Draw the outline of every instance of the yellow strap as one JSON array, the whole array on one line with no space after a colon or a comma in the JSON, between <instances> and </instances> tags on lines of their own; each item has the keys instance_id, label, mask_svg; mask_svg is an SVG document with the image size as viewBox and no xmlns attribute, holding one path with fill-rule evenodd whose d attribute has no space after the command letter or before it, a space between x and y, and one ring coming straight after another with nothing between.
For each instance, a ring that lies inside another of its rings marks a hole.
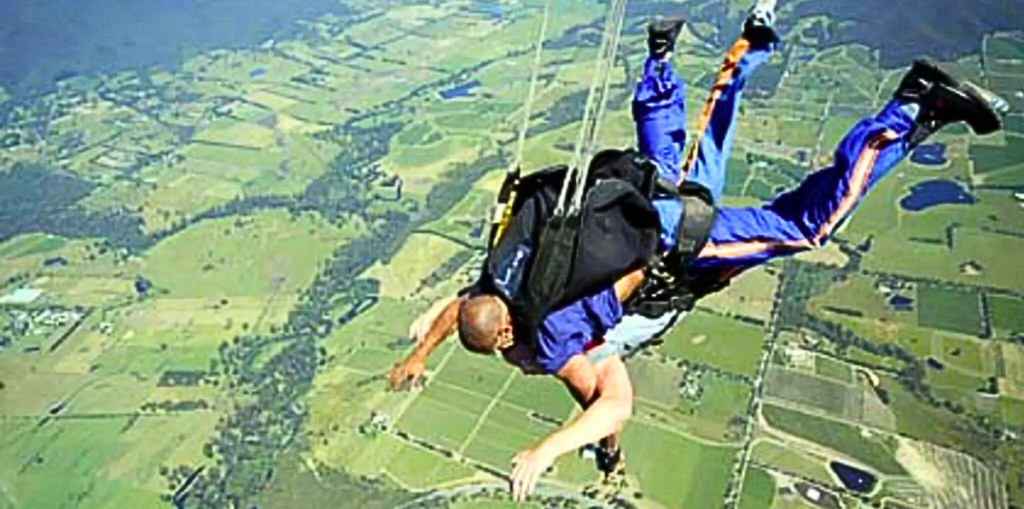
<instances>
[{"instance_id":1,"label":"yellow strap","mask_svg":"<svg viewBox=\"0 0 1024 509\"><path fill-rule=\"evenodd\" d=\"M509 196L509 200L504 206L501 216L497 224L497 230L491 248L493 249L499 243L505 232L511 220L513 205L515 201L517 193L515 189L518 185L519 181L517 180L513 185L513 189Z\"/></svg>"}]
</instances>

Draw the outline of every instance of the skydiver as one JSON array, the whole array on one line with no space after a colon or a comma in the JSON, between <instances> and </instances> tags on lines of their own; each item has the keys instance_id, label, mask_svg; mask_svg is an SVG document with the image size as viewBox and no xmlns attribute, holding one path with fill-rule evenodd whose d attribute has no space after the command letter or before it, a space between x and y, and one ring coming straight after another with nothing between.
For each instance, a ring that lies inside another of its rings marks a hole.
<instances>
[{"instance_id":1,"label":"skydiver","mask_svg":"<svg viewBox=\"0 0 1024 509\"><path fill-rule=\"evenodd\" d=\"M682 267L664 266L670 277L637 271L612 286L549 314L542 323L535 347L515 336L507 306L495 296L473 292L438 303L420 322L417 346L392 372L392 386L420 380L427 355L456 330L462 343L470 352L498 354L527 374L552 374L562 380L584 411L535 447L515 455L511 477L513 496L520 501L533 490L540 476L559 456L600 440L607 449L605 466L610 469L618 456L617 435L632 412L632 389L622 356L670 325L687 309L674 304L652 308L644 301L684 294L689 302L720 289L740 273L772 259L823 246L852 213L862 198L916 146L947 124L965 122L979 136L1000 130L1000 118L977 88L960 83L930 63L918 62L907 72L889 103L875 115L857 122L838 145L833 165L811 174L797 187L760 207L719 208L705 247ZM703 116L709 121L699 140L688 182L700 185L717 204L724 186L724 178L743 86L753 70L767 59L775 45L771 12L755 12L746 22L744 34L728 53ZM677 30L657 23L649 31L650 54L636 91L633 111L641 150L656 162L661 178L677 180L685 137L682 84L668 63ZM677 242L682 208L667 198L654 201L662 218L662 244L670 252ZM633 296L646 283L660 279L667 292L634 302Z\"/></svg>"}]
</instances>

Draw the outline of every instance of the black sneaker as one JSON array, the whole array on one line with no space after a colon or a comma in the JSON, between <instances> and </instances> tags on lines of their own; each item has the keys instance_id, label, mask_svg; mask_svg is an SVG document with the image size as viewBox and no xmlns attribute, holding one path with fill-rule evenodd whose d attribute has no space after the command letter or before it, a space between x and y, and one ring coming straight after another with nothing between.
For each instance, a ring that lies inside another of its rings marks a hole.
<instances>
[{"instance_id":1,"label":"black sneaker","mask_svg":"<svg viewBox=\"0 0 1024 509\"><path fill-rule=\"evenodd\" d=\"M651 22L648 26L648 46L650 56L659 60L665 58L666 55L674 51L676 42L679 35L684 24L684 20L680 18L669 18Z\"/></svg>"},{"instance_id":2,"label":"black sneaker","mask_svg":"<svg viewBox=\"0 0 1024 509\"><path fill-rule=\"evenodd\" d=\"M952 123L965 122L976 135L986 135L998 131L1003 127L998 110L1005 108L1005 103L994 94L972 84L959 82L930 62L918 59L904 77L894 95L895 99L916 103L921 109L917 117L918 129L912 136L913 141L918 142L945 126Z\"/></svg>"},{"instance_id":3,"label":"black sneaker","mask_svg":"<svg viewBox=\"0 0 1024 509\"><path fill-rule=\"evenodd\" d=\"M625 464L621 449L617 449L613 452L609 451L603 447L599 447L595 450L596 454L595 460L597 469L604 474L606 479L615 476L622 476L625 472Z\"/></svg>"},{"instance_id":4,"label":"black sneaker","mask_svg":"<svg viewBox=\"0 0 1024 509\"><path fill-rule=\"evenodd\" d=\"M755 45L773 45L778 44L781 40L774 28L775 22L775 13L772 7L768 4L759 2L752 9L745 21L743 27L743 37Z\"/></svg>"}]
</instances>

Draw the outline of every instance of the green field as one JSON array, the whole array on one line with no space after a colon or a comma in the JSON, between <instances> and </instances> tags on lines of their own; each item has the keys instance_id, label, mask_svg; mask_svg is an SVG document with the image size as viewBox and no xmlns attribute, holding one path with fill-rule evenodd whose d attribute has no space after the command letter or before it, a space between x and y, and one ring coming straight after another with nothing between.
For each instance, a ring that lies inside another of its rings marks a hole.
<instances>
[{"instance_id":1,"label":"green field","mask_svg":"<svg viewBox=\"0 0 1024 509\"><path fill-rule=\"evenodd\" d=\"M917 296L918 324L923 327L927 327L974 335L981 334L981 321L979 316L980 302L980 294L976 291L971 292L926 285L918 286Z\"/></svg>"},{"instance_id":2,"label":"green field","mask_svg":"<svg viewBox=\"0 0 1024 509\"><path fill-rule=\"evenodd\" d=\"M754 446L751 455L753 460L770 466L783 472L812 480L826 485L833 482L833 476L828 469L825 463L807 456L794 447L780 445L774 442L760 441Z\"/></svg>"},{"instance_id":3,"label":"green field","mask_svg":"<svg viewBox=\"0 0 1024 509\"><path fill-rule=\"evenodd\" d=\"M507 470L516 453L534 446L552 429L550 425L531 419L523 409L498 402L491 410L475 436L466 446L464 451L466 455L500 470Z\"/></svg>"},{"instance_id":4,"label":"green field","mask_svg":"<svg viewBox=\"0 0 1024 509\"><path fill-rule=\"evenodd\" d=\"M997 296L989 296L989 304L993 326L1002 334L1011 334L1024 333L1024 301L1007 297Z\"/></svg>"},{"instance_id":5,"label":"green field","mask_svg":"<svg viewBox=\"0 0 1024 509\"><path fill-rule=\"evenodd\" d=\"M747 323L701 311L696 311L687 316L669 333L665 335L661 351L671 357L705 364L718 369L742 375L753 375L756 370L765 333L761 328Z\"/></svg>"},{"instance_id":6,"label":"green field","mask_svg":"<svg viewBox=\"0 0 1024 509\"><path fill-rule=\"evenodd\" d=\"M906 474L894 457L894 449L884 437L875 436L871 438L865 438L860 429L854 426L767 404L763 411L768 423L773 427L807 440L821 444L861 461L885 474L896 475Z\"/></svg>"},{"instance_id":7,"label":"green field","mask_svg":"<svg viewBox=\"0 0 1024 509\"><path fill-rule=\"evenodd\" d=\"M679 398L675 411L670 414L673 419L673 425L684 431L697 437L718 442L722 441L732 443L738 442L750 400L751 390L749 385L735 380L711 374L701 376L700 385L703 391L699 399Z\"/></svg>"},{"instance_id":8,"label":"green field","mask_svg":"<svg viewBox=\"0 0 1024 509\"><path fill-rule=\"evenodd\" d=\"M468 392L489 396L496 395L512 374L507 366L493 359L488 359L461 349L457 349L437 377L438 381L460 388Z\"/></svg>"},{"instance_id":9,"label":"green field","mask_svg":"<svg viewBox=\"0 0 1024 509\"><path fill-rule=\"evenodd\" d=\"M460 393L458 399L452 400L426 392L416 399L398 423L398 427L422 439L452 450L459 450L488 403L485 399Z\"/></svg>"},{"instance_id":10,"label":"green field","mask_svg":"<svg viewBox=\"0 0 1024 509\"><path fill-rule=\"evenodd\" d=\"M875 223L886 226L880 230L872 221L890 221L872 210L861 208L846 235L853 231L863 234L875 234L872 248L863 258L863 267L871 271L931 280L947 281L968 286L986 286L1020 292L1024 287L1024 281L1016 275L1001 253L1011 252L1024 244L1024 240L1015 236L999 234L976 227L957 228L953 232L952 250L940 238L938 243L927 243L910 240L918 236L884 223ZM961 267L968 262L981 266L981 272L977 274L965 272ZM930 229L943 236L943 229L951 224L939 222ZM871 203L876 207L885 207L883 203L873 201L871 196L864 203ZM972 212L973 221L984 222L985 216L978 217ZM909 223L892 214L892 219L902 224ZM999 208L988 209L990 214L1000 215ZM866 237L850 237L860 243ZM925 214L929 216L934 213L930 210ZM935 209L937 214L942 209Z\"/></svg>"},{"instance_id":11,"label":"green field","mask_svg":"<svg viewBox=\"0 0 1024 509\"><path fill-rule=\"evenodd\" d=\"M970 428L958 426L956 416L946 411L929 405L910 394L893 379L883 378L882 386L891 394L891 407L896 416L898 430L900 434L920 440L965 451L976 457L982 457L987 453L982 437L974 434Z\"/></svg>"},{"instance_id":12,"label":"green field","mask_svg":"<svg viewBox=\"0 0 1024 509\"><path fill-rule=\"evenodd\" d=\"M970 156L975 162L976 171L983 174L995 172L1024 163L1024 138L1010 136L1006 137L1006 146L971 145Z\"/></svg>"},{"instance_id":13,"label":"green field","mask_svg":"<svg viewBox=\"0 0 1024 509\"><path fill-rule=\"evenodd\" d=\"M740 496L739 509L758 509L771 508L775 497L776 488L774 480L768 473L759 468L749 468L746 475Z\"/></svg>"},{"instance_id":14,"label":"green field","mask_svg":"<svg viewBox=\"0 0 1024 509\"><path fill-rule=\"evenodd\" d=\"M205 221L167 240L146 254L142 272L157 287L178 298L211 298L219 296L267 296L275 293L291 294L308 285L316 272L316 268L345 237L346 233L308 215L293 218L284 212L266 212L254 216L249 220L224 219Z\"/></svg>"},{"instance_id":15,"label":"green field","mask_svg":"<svg viewBox=\"0 0 1024 509\"><path fill-rule=\"evenodd\" d=\"M997 36L993 36L987 39L987 56L996 59L1019 59L1024 58L1024 42L1018 36L1007 34Z\"/></svg>"},{"instance_id":16,"label":"green field","mask_svg":"<svg viewBox=\"0 0 1024 509\"><path fill-rule=\"evenodd\" d=\"M428 141L433 133L431 126L426 123L417 123L402 131L402 133L395 139L400 143L407 145L413 145L428 144Z\"/></svg>"},{"instance_id":17,"label":"green field","mask_svg":"<svg viewBox=\"0 0 1024 509\"><path fill-rule=\"evenodd\" d=\"M860 119L860 117L846 115L848 116L832 116L827 119L823 127L822 142L822 147L832 147L837 145L844 138L847 133Z\"/></svg>"},{"instance_id":18,"label":"green field","mask_svg":"<svg viewBox=\"0 0 1024 509\"><path fill-rule=\"evenodd\" d=\"M3 441L0 450L4 458L5 478L17 480L17 485L7 488L16 490L8 495L26 506L37 507L74 507L79 494L88 491L88 480L94 476L91 471L114 459L117 440L127 418L87 422L56 422L39 429L28 429L8 437L19 437L16 441L9 438ZM65 482L53 484L51 475L61 475Z\"/></svg>"},{"instance_id":19,"label":"green field","mask_svg":"<svg viewBox=\"0 0 1024 509\"><path fill-rule=\"evenodd\" d=\"M992 347L990 343L964 338L943 337L941 341L941 357L946 364L957 367L968 372L978 374L994 371L987 362L988 354Z\"/></svg>"},{"instance_id":20,"label":"green field","mask_svg":"<svg viewBox=\"0 0 1024 509\"><path fill-rule=\"evenodd\" d=\"M411 446L405 446L400 453L394 456L386 468L388 472L396 477L399 481L416 490L427 490L435 485L472 477L474 470L452 461L444 459L434 453Z\"/></svg>"},{"instance_id":21,"label":"green field","mask_svg":"<svg viewBox=\"0 0 1024 509\"><path fill-rule=\"evenodd\" d=\"M544 415L558 419L566 419L577 405L563 385L550 377L529 377L517 376L502 396L502 401L525 409L529 409Z\"/></svg>"},{"instance_id":22,"label":"green field","mask_svg":"<svg viewBox=\"0 0 1024 509\"><path fill-rule=\"evenodd\" d=\"M927 380L939 393L943 397L959 403L968 408L974 407L976 392L987 385L985 378L974 376L951 368L947 368L940 371L932 370L928 372Z\"/></svg>"},{"instance_id":23,"label":"green field","mask_svg":"<svg viewBox=\"0 0 1024 509\"><path fill-rule=\"evenodd\" d=\"M699 403L699 407L696 412L701 418L723 423L734 417L745 414L751 395L751 388L745 384L728 378L706 375L702 383L704 393Z\"/></svg>"},{"instance_id":24,"label":"green field","mask_svg":"<svg viewBox=\"0 0 1024 509\"><path fill-rule=\"evenodd\" d=\"M388 369L400 359L400 353L394 351L382 350L370 347L357 350L343 361L344 365L366 372L383 372Z\"/></svg>"},{"instance_id":25,"label":"green field","mask_svg":"<svg viewBox=\"0 0 1024 509\"><path fill-rule=\"evenodd\" d=\"M324 344L329 353L342 353L359 349L368 348L397 355L404 353L402 350L393 348L391 344L397 339L409 337L409 326L419 313L425 310L429 303L416 304L410 301L386 298L380 298L377 304L342 327ZM358 343L354 342L351 338L359 338ZM439 357L431 361L440 361Z\"/></svg>"},{"instance_id":26,"label":"green field","mask_svg":"<svg viewBox=\"0 0 1024 509\"><path fill-rule=\"evenodd\" d=\"M152 491L159 488L156 468L162 458L176 456L185 459L177 449L184 444L185 435L174 431L176 426L188 426L196 422L184 418L171 426L148 426L138 422L135 427L127 426L129 417L54 421L42 426L32 425L19 431L9 428L4 429L5 440L0 440L0 458L5 467L0 468L0 474L6 479L16 479L15 483L5 485L5 499L19 501L14 507L78 507L95 508L112 507L123 503L152 504ZM51 475L61 475L64 481L55 484ZM104 487L98 491L93 484L98 478ZM147 452L139 455L139 449ZM192 427L194 433L200 428Z\"/></svg>"},{"instance_id":27,"label":"green field","mask_svg":"<svg viewBox=\"0 0 1024 509\"><path fill-rule=\"evenodd\" d=\"M815 509L817 506L807 501L798 495L796 494L791 494L782 498L777 498L771 509Z\"/></svg>"},{"instance_id":28,"label":"green field","mask_svg":"<svg viewBox=\"0 0 1024 509\"><path fill-rule=\"evenodd\" d=\"M679 395L678 388L682 373L678 368L673 365L654 361L643 357L637 357L632 359L626 364L634 390L635 397L660 406L668 408L674 407L679 402Z\"/></svg>"},{"instance_id":29,"label":"green field","mask_svg":"<svg viewBox=\"0 0 1024 509\"><path fill-rule=\"evenodd\" d=\"M728 164L728 168L724 190L724 194L728 196L743 196L744 187L751 171L745 160L734 157L729 159Z\"/></svg>"},{"instance_id":30,"label":"green field","mask_svg":"<svg viewBox=\"0 0 1024 509\"><path fill-rule=\"evenodd\" d=\"M817 122L807 119L802 118L798 119L783 119L779 124L779 129L782 141L785 145L793 147L802 147L812 149L817 145L818 137L820 128Z\"/></svg>"},{"instance_id":31,"label":"green field","mask_svg":"<svg viewBox=\"0 0 1024 509\"><path fill-rule=\"evenodd\" d=\"M32 234L12 239L0 245L0 258L8 259L13 258L25 257L57 250L64 246L67 242L63 238L50 235L40 235Z\"/></svg>"},{"instance_id":32,"label":"green field","mask_svg":"<svg viewBox=\"0 0 1024 509\"><path fill-rule=\"evenodd\" d=\"M1004 397L999 400L1000 411L1003 418L1006 422L1016 426L1024 425L1024 401Z\"/></svg>"},{"instance_id":33,"label":"green field","mask_svg":"<svg viewBox=\"0 0 1024 509\"><path fill-rule=\"evenodd\" d=\"M76 62L53 62L67 75L48 89L0 94L0 199L0 284L4 295L23 287L44 291L36 302L0 308L0 508L166 508L177 489L188 491L184 506L290 509L310 507L385 509L413 504L472 509L582 505L587 487L613 490L641 509L720 508L732 485L739 509L810 509L789 489L796 477L834 488L827 455L852 459L886 475L916 477L897 462L895 433L1001 466L1009 482L1024 469L1020 444L993 439L987 425L1024 425L1024 364L1012 336L1024 332L1024 284L1013 256L1024 248L1024 215L1013 190L1024 184L1024 116L1008 117L1006 134L975 138L964 126L950 126L932 139L946 145L949 163L938 168L902 163L872 189L848 225L825 250L751 271L679 322L663 344L626 361L635 394L633 415L623 431L629 485L617 488L603 484L592 462L572 452L559 459L541 485L574 498L514 505L503 487L511 458L580 412L562 382L551 376L524 376L495 357L471 355L450 338L426 361L426 386L414 391L387 391L387 374L412 348L409 325L421 312L473 281L483 257L490 209L507 164L519 162L524 173L570 161L599 46L606 3L578 0L553 2L523 161L516 161L515 133L522 113L545 2L378 2L347 0L314 19L275 19L256 42L228 30L229 47L204 49L182 41L183 63L80 73ZM833 149L853 124L887 100L910 57L878 43L850 13L808 14L800 7L782 9L784 46L748 84L725 185L726 206L755 207L831 163ZM687 86L689 140L721 59L722 43L737 31L751 1L682 4L687 23L672 61ZM1024 39L981 24L985 42L947 33L924 53L959 55L943 68L994 89L1019 111ZM681 6L657 5L628 10L597 149L636 146L630 96L647 58L644 24ZM939 178L962 183L978 203L909 212L899 206L911 186ZM910 479L888 479L868 503L843 494L845 506L915 502ZM113 30L90 48L116 68L137 43ZM756 370L766 342L775 331L783 335L764 381ZM19 163L39 167L46 183L10 179ZM807 301L793 266L821 272ZM866 363L882 379L879 398L852 363ZM913 312L895 311L887 302L893 292L915 298ZM932 396L964 407L963 414L909 391L923 383ZM733 475L742 448L753 448L742 485ZM467 97L445 98L441 91L479 81ZM850 333L873 344L876 354L844 343ZM1024 488L1008 482L1013 507L1024 506ZM976 393L995 376L1001 387L997 398ZM89 314L79 324L54 317L69 310ZM941 33L926 19L907 33ZM930 356L945 369L910 370ZM25 19L10 24L14 32L32 32ZM974 338L990 323L995 340ZM206 469L185 489L185 478L201 466Z\"/></svg>"},{"instance_id":34,"label":"green field","mask_svg":"<svg viewBox=\"0 0 1024 509\"><path fill-rule=\"evenodd\" d=\"M1005 128L1009 131L1015 132L1019 134L1024 133L1024 116L1018 115L1011 115L1006 117L1005 122Z\"/></svg>"},{"instance_id":35,"label":"green field","mask_svg":"<svg viewBox=\"0 0 1024 509\"><path fill-rule=\"evenodd\" d=\"M844 383L851 383L853 372L849 364L842 362L826 356L817 356L815 359L815 374Z\"/></svg>"},{"instance_id":36,"label":"green field","mask_svg":"<svg viewBox=\"0 0 1024 509\"><path fill-rule=\"evenodd\" d=\"M775 368L769 371L765 379L765 390L767 395L816 409L834 417L858 421L861 416L864 396L861 390L846 383L840 383L824 378L795 371Z\"/></svg>"},{"instance_id":37,"label":"green field","mask_svg":"<svg viewBox=\"0 0 1024 509\"><path fill-rule=\"evenodd\" d=\"M630 473L642 480L640 488L645 497L670 508L710 507L719 503L723 496L736 450L728 447L715 447L704 445L658 427L634 421L627 427L623 439L623 445L628 452Z\"/></svg>"}]
</instances>

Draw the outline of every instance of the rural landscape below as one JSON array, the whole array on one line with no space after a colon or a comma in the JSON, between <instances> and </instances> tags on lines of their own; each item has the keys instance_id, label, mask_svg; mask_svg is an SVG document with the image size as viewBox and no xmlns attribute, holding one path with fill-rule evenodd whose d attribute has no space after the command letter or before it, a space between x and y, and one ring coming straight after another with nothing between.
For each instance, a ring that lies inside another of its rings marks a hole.
<instances>
[{"instance_id":1,"label":"rural landscape below","mask_svg":"<svg viewBox=\"0 0 1024 509\"><path fill-rule=\"evenodd\" d=\"M432 356L422 390L388 391L389 372L413 347L409 325L433 303L475 281L486 253L492 206L516 150L545 0L231 0L26 2L7 0L0 11L0 248L0 509L592 508L693 509L1023 509L1024 499L1024 11L1011 0L779 0L777 27L783 44L746 87L724 193L725 205L758 206L832 162L836 145L852 125L887 102L914 58L928 57L956 75L998 93L1010 107L1002 132L982 138L956 126L929 138L874 189L826 248L772 261L705 299L660 340L625 361L635 392L632 416L622 432L627 475L609 483L585 452L560 458L525 504L511 501L507 479L512 458L580 413L572 397L554 377L527 376L496 358L475 356L450 339ZM729 44L737 37L753 0L629 1L600 135L601 147L636 146L631 97L647 55L646 24L659 16L686 19L672 62L687 85L687 121L691 133ZM521 165L526 173L572 160L610 1L554 0Z\"/></svg>"}]
</instances>

